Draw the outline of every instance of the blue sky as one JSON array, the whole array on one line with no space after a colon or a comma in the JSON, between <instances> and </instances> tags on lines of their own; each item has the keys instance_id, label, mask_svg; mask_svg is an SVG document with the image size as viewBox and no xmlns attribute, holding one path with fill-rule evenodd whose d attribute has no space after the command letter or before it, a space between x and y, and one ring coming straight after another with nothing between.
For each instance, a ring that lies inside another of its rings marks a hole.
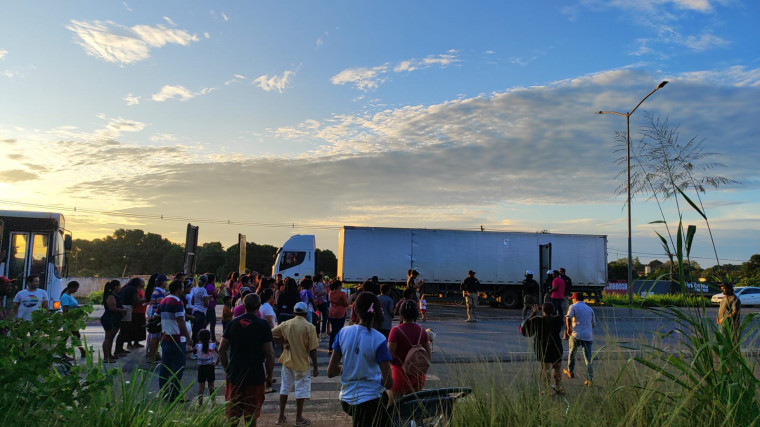
<instances>
[{"instance_id":1,"label":"blue sky","mask_svg":"<svg viewBox=\"0 0 760 427\"><path fill-rule=\"evenodd\" d=\"M624 130L624 118L592 114L599 110L627 111L662 80L670 81L632 116L632 138L638 139L646 112L668 118L684 141L697 136L725 167L713 172L742 182L703 194L721 260L737 264L758 251L758 107L760 103L760 4L751 1L673 0L609 1L541 2L262 1L252 2L18 2L5 7L0 22L0 208L61 210L76 237L93 238L109 234L117 227L143 228L181 242L186 221L200 223L200 240L233 244L239 231L253 241L278 245L292 233L317 233L319 247L337 249L337 226L354 225L536 231L609 234L610 260L626 255L624 198L616 195L615 130ZM638 197L634 202L634 252L643 259L664 258L651 221L659 219L656 205ZM715 264L703 221L687 209L683 221L698 225L694 254L702 266ZM665 216L677 223L677 214L669 204Z\"/></svg>"}]
</instances>

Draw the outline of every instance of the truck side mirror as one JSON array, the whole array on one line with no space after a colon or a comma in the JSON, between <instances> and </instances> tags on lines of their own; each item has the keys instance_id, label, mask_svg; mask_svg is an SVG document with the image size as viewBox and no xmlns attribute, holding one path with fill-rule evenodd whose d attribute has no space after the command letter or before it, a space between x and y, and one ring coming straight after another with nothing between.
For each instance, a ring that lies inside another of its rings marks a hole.
<instances>
[{"instance_id":1,"label":"truck side mirror","mask_svg":"<svg viewBox=\"0 0 760 427\"><path fill-rule=\"evenodd\" d=\"M70 251L72 248L72 238L71 234L66 234L64 237L64 248L66 251Z\"/></svg>"}]
</instances>

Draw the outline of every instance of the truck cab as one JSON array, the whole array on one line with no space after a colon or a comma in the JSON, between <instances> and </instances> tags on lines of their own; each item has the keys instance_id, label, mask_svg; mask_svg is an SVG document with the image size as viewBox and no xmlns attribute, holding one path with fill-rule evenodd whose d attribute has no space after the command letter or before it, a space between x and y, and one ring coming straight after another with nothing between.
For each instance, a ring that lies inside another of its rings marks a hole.
<instances>
[{"instance_id":1,"label":"truck cab","mask_svg":"<svg viewBox=\"0 0 760 427\"><path fill-rule=\"evenodd\" d=\"M306 276L313 276L315 272L316 262L315 255L316 247L314 235L303 235L297 234L290 237L277 252L275 256L275 261L272 271L272 275L280 274L284 277L290 277L298 281Z\"/></svg>"}]
</instances>

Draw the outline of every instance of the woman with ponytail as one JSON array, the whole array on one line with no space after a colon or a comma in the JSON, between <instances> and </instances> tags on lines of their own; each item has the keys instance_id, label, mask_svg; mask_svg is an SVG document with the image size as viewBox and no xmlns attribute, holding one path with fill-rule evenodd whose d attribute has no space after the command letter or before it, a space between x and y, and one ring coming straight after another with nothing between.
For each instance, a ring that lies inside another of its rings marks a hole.
<instances>
[{"instance_id":1,"label":"woman with ponytail","mask_svg":"<svg viewBox=\"0 0 760 427\"><path fill-rule=\"evenodd\" d=\"M388 398L385 390L392 387L391 358L385 337L373 327L377 319L383 315L378 297L370 292L362 292L355 302L354 307L360 319L360 323L342 328L335 338L333 345L333 351L328 368L328 377L341 376L341 384L340 399L343 410L352 417L353 427L383 427L389 424L389 416L386 409Z\"/></svg>"}]
</instances>

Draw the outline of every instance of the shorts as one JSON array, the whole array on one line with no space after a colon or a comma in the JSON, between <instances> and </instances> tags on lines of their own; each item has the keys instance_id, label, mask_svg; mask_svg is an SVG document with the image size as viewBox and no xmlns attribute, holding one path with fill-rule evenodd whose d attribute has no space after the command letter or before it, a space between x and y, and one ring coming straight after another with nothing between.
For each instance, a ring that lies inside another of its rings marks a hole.
<instances>
[{"instance_id":1,"label":"shorts","mask_svg":"<svg viewBox=\"0 0 760 427\"><path fill-rule=\"evenodd\" d=\"M215 369L214 365L198 365L198 373L197 380L198 384L202 383L207 382L212 385L215 380Z\"/></svg>"},{"instance_id":2,"label":"shorts","mask_svg":"<svg viewBox=\"0 0 760 427\"><path fill-rule=\"evenodd\" d=\"M227 382L225 390L225 398L228 403L225 412L227 417L231 419L242 417L258 419L260 416L261 408L265 399L265 384L247 385L237 385Z\"/></svg>"},{"instance_id":3,"label":"shorts","mask_svg":"<svg viewBox=\"0 0 760 427\"><path fill-rule=\"evenodd\" d=\"M311 392L311 376L309 371L298 372L284 366L283 365L281 372L282 377L281 380L280 395L286 395L291 392L294 392L296 399L309 399Z\"/></svg>"},{"instance_id":4,"label":"shorts","mask_svg":"<svg viewBox=\"0 0 760 427\"><path fill-rule=\"evenodd\" d=\"M421 390L424 388L426 381L426 375L407 376L403 369L401 366L391 365L393 384L391 389L393 392L397 392L404 395Z\"/></svg>"},{"instance_id":5,"label":"shorts","mask_svg":"<svg viewBox=\"0 0 760 427\"><path fill-rule=\"evenodd\" d=\"M538 303L538 299L536 296L532 295L524 295L523 300L523 305L526 307L530 307L533 305Z\"/></svg>"}]
</instances>

